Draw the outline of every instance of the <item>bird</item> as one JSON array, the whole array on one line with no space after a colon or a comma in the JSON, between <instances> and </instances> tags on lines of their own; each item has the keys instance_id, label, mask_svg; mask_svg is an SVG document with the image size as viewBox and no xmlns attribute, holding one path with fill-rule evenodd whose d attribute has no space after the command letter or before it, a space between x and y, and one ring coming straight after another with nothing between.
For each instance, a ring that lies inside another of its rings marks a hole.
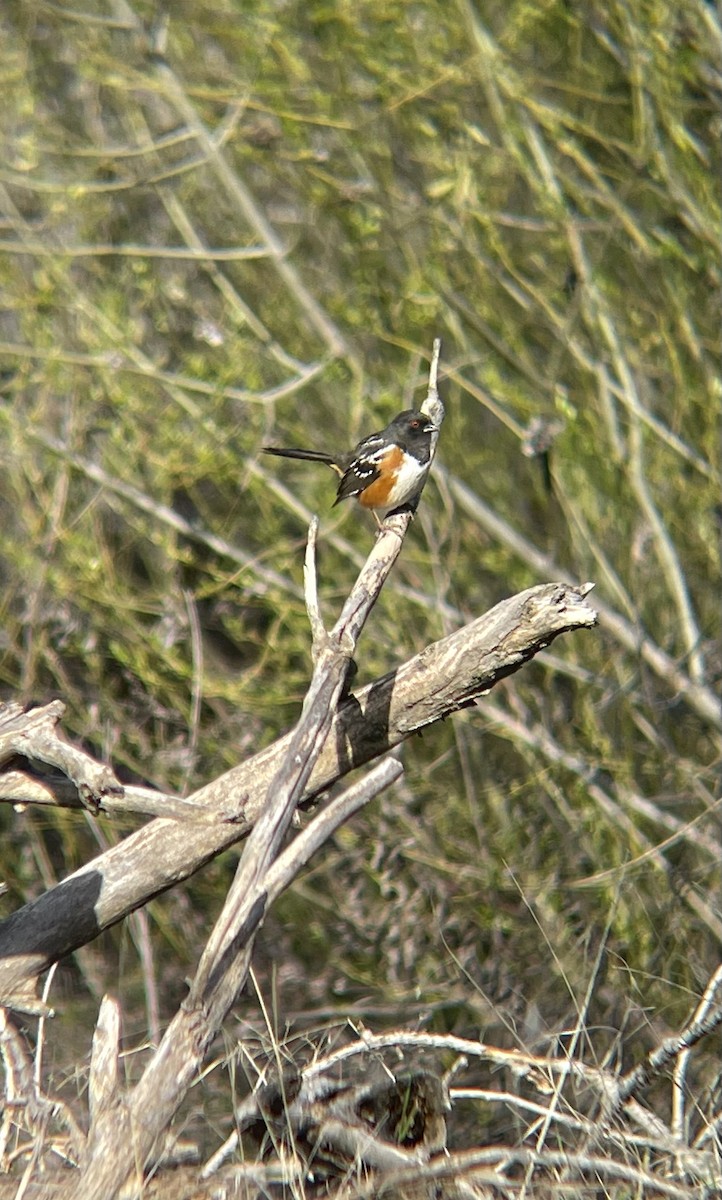
<instances>
[{"instance_id":1,"label":"bird","mask_svg":"<svg viewBox=\"0 0 722 1200\"><path fill-rule=\"evenodd\" d=\"M409 503L418 497L431 465L432 439L436 426L424 413L414 410L405 410L395 416L385 428L362 439L350 453L335 455L325 451L267 446L262 447L264 453L284 457L322 463L332 468L340 477L334 504L353 496L362 507L372 512L377 519Z\"/></svg>"}]
</instances>

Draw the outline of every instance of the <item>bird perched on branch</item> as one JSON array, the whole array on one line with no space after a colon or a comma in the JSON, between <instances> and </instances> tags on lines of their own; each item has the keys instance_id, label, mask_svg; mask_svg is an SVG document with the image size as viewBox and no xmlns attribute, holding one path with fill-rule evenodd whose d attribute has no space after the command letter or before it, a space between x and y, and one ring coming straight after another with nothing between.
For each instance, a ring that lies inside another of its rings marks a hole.
<instances>
[{"instance_id":1,"label":"bird perched on branch","mask_svg":"<svg viewBox=\"0 0 722 1200\"><path fill-rule=\"evenodd\" d=\"M361 440L349 454L335 455L322 451L293 448L263 447L263 452L277 456L323 463L331 467L340 477L334 504L348 497L355 497L361 506L373 512L377 519L417 498L428 473L431 462L432 436L436 427L428 417L419 411L408 410L398 414L386 428Z\"/></svg>"}]
</instances>

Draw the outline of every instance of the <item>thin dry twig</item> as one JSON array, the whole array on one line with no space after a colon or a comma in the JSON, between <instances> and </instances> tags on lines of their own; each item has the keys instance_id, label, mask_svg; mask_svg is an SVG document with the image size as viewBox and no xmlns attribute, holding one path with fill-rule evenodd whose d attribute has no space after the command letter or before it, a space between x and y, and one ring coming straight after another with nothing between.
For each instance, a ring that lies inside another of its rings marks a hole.
<instances>
[{"instance_id":1,"label":"thin dry twig","mask_svg":"<svg viewBox=\"0 0 722 1200\"><path fill-rule=\"evenodd\" d=\"M316 545L318 530L318 518L314 516L310 522L304 564L304 591L307 613L312 636L312 655L315 662L327 639L327 635L322 619L318 596L316 569Z\"/></svg>"}]
</instances>

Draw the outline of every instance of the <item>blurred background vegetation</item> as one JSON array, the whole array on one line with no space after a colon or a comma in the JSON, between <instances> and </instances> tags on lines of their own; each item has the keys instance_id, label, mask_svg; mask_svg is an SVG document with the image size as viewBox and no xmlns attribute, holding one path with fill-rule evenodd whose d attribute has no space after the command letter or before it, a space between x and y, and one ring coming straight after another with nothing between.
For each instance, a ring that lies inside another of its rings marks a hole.
<instances>
[{"instance_id":1,"label":"blurred background vegetation","mask_svg":"<svg viewBox=\"0 0 722 1200\"><path fill-rule=\"evenodd\" d=\"M331 510L333 478L323 469L260 458L263 443L347 446L422 396L433 337L442 336L446 419L434 474L394 577L373 615L357 656L364 683L523 586L560 577L595 581L601 628L565 638L470 711L404 746L405 781L341 833L277 907L258 942L257 980L279 1034L352 1018L376 1027L409 1023L543 1049L560 1031L585 1025L585 1050L598 1058L640 1052L687 1016L719 959L722 918L720 795L720 171L722 39L718 12L703 0L494 1L188 0L171 5L166 44L154 4L88 0L75 6L27 1L3 6L1 43L0 274L2 697L25 701L63 698L67 732L130 779L187 794L287 730L297 715L311 666L300 574L308 515L321 512L320 586L326 619L332 620L373 538L372 522L349 507ZM55 981L53 1001L88 1008L79 1039L85 1047L102 991L120 992L132 1032L155 1034L180 998L235 864L231 854L74 958ZM6 914L127 832L74 813L0 811ZM535 421L553 437L548 462L522 453ZM239 1020L263 1027L253 996L239 1002Z\"/></svg>"}]
</instances>

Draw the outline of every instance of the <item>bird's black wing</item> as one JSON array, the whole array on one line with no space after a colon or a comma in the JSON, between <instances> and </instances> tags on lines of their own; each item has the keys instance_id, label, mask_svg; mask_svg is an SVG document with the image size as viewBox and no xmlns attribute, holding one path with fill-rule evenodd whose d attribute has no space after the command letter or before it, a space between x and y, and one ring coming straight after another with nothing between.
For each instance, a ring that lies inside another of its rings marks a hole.
<instances>
[{"instance_id":1,"label":"bird's black wing","mask_svg":"<svg viewBox=\"0 0 722 1200\"><path fill-rule=\"evenodd\" d=\"M352 460L342 475L338 488L335 504L346 498L356 496L373 483L381 475L380 465L387 448L384 438L376 434L368 437L358 444Z\"/></svg>"}]
</instances>

